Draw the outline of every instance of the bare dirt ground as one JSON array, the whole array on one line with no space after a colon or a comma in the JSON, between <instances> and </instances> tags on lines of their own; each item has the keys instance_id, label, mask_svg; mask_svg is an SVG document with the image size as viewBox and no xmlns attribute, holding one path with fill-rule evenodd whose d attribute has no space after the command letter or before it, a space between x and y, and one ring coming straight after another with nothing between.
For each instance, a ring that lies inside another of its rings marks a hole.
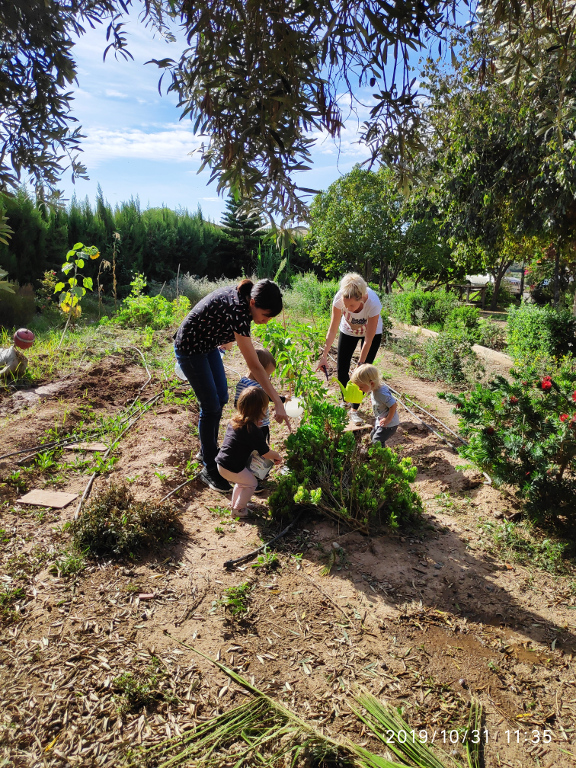
<instances>
[{"instance_id":1,"label":"bare dirt ground","mask_svg":"<svg viewBox=\"0 0 576 768\"><path fill-rule=\"evenodd\" d=\"M246 695L223 674L188 648L192 646L222 661L333 737L345 734L383 755L387 750L369 737L350 710L348 693L359 684L402 709L409 725L463 760L462 733L471 696L481 700L485 715L482 738L485 767L573 766L576 759L575 600L572 580L499 560L484 549L477 525L484 520L502 519L516 512L514 501L489 485L452 450L401 408L401 427L389 444L419 467L415 486L425 502L424 525L416 530L363 537L322 518L304 517L280 546L280 567L271 573L246 565L228 572L222 562L255 548L278 530L267 521L242 524L226 515L226 498L193 481L173 497L181 512L182 531L173 545L121 563L94 561L79 575L60 579L49 566L70 543L63 524L73 518L76 502L59 511L19 505L21 493L36 487L83 493L92 470L37 469L13 478L23 454L0 459L1 578L5 589L24 588L24 594L4 616L0 647L0 758L4 766L121 766L128 748L157 742L180 733L244 700ZM5 394L0 399L2 455L35 445L55 426L64 433L89 416L121 414L149 377L136 357L111 356L38 393ZM112 480L129 480L137 499L158 500L185 479L184 465L198 450L196 405L160 399L122 438L113 470L95 482L92 495ZM393 387L415 399L454 429L457 425L448 405L436 397L438 385L411 378L402 359L385 349L377 362ZM154 706L121 714L117 679L123 672L150 674L153 669L164 697ZM243 620L233 620L218 603L226 587L251 582L250 612ZM141 394L142 400L162 391L165 385L155 373ZM272 424L273 445L281 450L287 431ZM320 574L332 549L337 554L329 577ZM244 372L237 354L226 357L228 368ZM232 388L239 376L230 370L229 383Z\"/></svg>"}]
</instances>

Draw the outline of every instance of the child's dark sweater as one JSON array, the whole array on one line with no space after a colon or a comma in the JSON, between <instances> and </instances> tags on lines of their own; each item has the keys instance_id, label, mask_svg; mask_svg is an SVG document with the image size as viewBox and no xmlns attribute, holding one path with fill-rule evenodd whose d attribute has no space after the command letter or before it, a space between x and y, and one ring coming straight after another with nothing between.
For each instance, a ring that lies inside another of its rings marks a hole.
<instances>
[{"instance_id":1,"label":"child's dark sweater","mask_svg":"<svg viewBox=\"0 0 576 768\"><path fill-rule=\"evenodd\" d=\"M216 457L216 463L232 473L239 473L246 467L254 449L261 455L268 453L270 449L264 437L261 429L251 423L235 430L232 425L228 424L220 450Z\"/></svg>"}]
</instances>

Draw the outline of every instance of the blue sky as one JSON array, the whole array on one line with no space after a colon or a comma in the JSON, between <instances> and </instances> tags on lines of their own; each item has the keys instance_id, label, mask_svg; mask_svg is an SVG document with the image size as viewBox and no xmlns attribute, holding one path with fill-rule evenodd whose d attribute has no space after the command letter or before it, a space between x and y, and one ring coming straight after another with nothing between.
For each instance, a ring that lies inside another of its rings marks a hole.
<instances>
[{"instance_id":1,"label":"blue sky","mask_svg":"<svg viewBox=\"0 0 576 768\"><path fill-rule=\"evenodd\" d=\"M79 40L74 50L78 66L78 83L74 91L73 111L84 132L82 160L87 167L90 181L79 180L73 185L67 172L59 185L68 199L75 193L79 199L87 197L94 203L98 183L111 206L138 196L143 208L165 205L171 208L185 208L194 212L199 204L206 217L218 222L225 207L225 199L217 196L215 184L208 186L209 172L197 173L200 163L199 156L189 154L202 143L200 137L194 136L190 120L180 121L175 95L158 95L159 71L156 66L145 62L153 58L178 57L182 45L169 44L133 19L126 23L132 60L116 59L111 55L103 62L103 52L106 46L105 26L89 29ZM369 155L366 148L357 144L358 120L366 118L366 113L349 117L338 144L320 134L313 155L313 170L299 176L299 183L307 187L323 189ZM342 95L343 111L350 98Z\"/></svg>"}]
</instances>

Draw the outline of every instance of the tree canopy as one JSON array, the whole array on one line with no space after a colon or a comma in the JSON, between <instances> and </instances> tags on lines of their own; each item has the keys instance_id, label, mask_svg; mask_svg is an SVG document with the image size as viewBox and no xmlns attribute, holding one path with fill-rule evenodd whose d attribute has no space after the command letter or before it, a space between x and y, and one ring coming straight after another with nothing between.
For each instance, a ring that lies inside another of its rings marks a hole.
<instances>
[{"instance_id":1,"label":"tree canopy","mask_svg":"<svg viewBox=\"0 0 576 768\"><path fill-rule=\"evenodd\" d=\"M434 185L434 196L456 255L475 256L481 268L493 274L497 289L506 271L513 262L529 261L537 248L552 242L561 248L573 241L576 218L576 146L574 142L574 120L561 126L544 126L541 117L546 111L552 94L558 100L576 97L576 75L562 77L551 61L542 73L540 83L528 89L502 82L493 72L479 73L476 62L493 58L492 42L476 32L461 39L460 64L443 73L435 61L429 60L424 75L430 98L426 108L431 157L426 171Z\"/></svg>"},{"instance_id":2,"label":"tree canopy","mask_svg":"<svg viewBox=\"0 0 576 768\"><path fill-rule=\"evenodd\" d=\"M494 59L482 63L531 88L543 78L550 61L558 70L560 86L576 70L573 19L574 0L483 0L473 8L467 0L339 0L294 0L216 0L210 3L187 0L23 0L0 0L0 187L5 189L16 184L22 172L30 172L38 182L54 188L64 167L71 167L74 176L84 173L77 154L81 137L71 112L70 86L76 75L72 44L86 24L107 23L108 47L118 55L129 55L122 20L130 7L140 10L140 20L169 37L170 25L179 24L189 41L185 51L155 63L171 75L169 87L179 93L182 116L191 118L195 129L208 137L201 156L219 185L288 221L301 218L307 213L295 175L308 167L313 129L337 137L344 122L339 97L345 91L355 105L360 87L372 88L370 115L360 133L375 158L405 171L422 145L421 104L410 68L410 56L437 41L446 47L446 35L460 17L476 19L495 34ZM541 121L548 126L569 119L575 111L571 98L551 99Z\"/></svg>"},{"instance_id":3,"label":"tree canopy","mask_svg":"<svg viewBox=\"0 0 576 768\"><path fill-rule=\"evenodd\" d=\"M40 189L44 184L53 190L64 170L71 167L73 177L85 176L85 169L79 160L79 147L82 136L71 111L72 96L70 89L76 77L76 66L73 55L74 38L83 33L85 24L93 25L108 20L107 37L116 53L128 55L119 15L128 9L124 0L70 0L59 2L52 0L0 0L0 192L15 187L20 183L22 171L31 175Z\"/></svg>"},{"instance_id":4,"label":"tree canopy","mask_svg":"<svg viewBox=\"0 0 576 768\"><path fill-rule=\"evenodd\" d=\"M357 167L329 186L327 191L316 196L311 207L309 239L311 243L311 256L330 275L339 275L347 271L360 271L370 280L376 272L381 285L385 285L387 292L403 264L403 198L389 169L380 169L377 173Z\"/></svg>"}]
</instances>

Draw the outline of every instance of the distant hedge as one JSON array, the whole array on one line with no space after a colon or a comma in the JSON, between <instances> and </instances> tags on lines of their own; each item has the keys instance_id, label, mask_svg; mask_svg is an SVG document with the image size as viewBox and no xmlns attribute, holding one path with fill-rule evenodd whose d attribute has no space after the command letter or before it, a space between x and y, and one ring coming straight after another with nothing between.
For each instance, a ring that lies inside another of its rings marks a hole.
<instances>
[{"instance_id":1,"label":"distant hedge","mask_svg":"<svg viewBox=\"0 0 576 768\"><path fill-rule=\"evenodd\" d=\"M443 326L446 319L459 304L456 294L442 290L434 291L425 291L421 289L406 291L393 294L387 298L386 304L390 312L399 320L410 324L427 326L434 325Z\"/></svg>"},{"instance_id":2,"label":"distant hedge","mask_svg":"<svg viewBox=\"0 0 576 768\"><path fill-rule=\"evenodd\" d=\"M576 318L567 310L557 310L548 306L543 307L532 304L523 303L519 308L513 307L509 309L508 318L508 352L516 362L525 362L532 361L536 357L561 357L567 355L574 355L576 351Z\"/></svg>"}]
</instances>

